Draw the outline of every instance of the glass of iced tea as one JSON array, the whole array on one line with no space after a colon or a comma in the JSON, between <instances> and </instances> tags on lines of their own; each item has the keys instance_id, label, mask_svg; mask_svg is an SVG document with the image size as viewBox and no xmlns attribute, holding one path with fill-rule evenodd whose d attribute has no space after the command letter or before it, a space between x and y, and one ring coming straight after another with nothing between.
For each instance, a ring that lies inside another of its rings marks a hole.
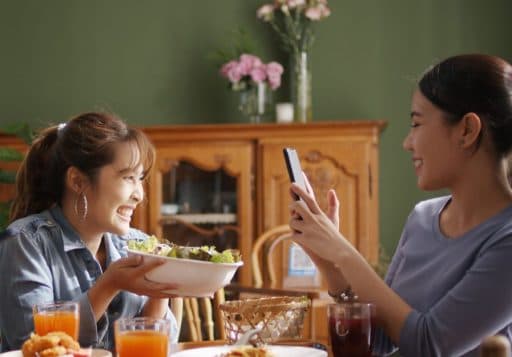
<instances>
[{"instance_id":1,"label":"glass of iced tea","mask_svg":"<svg viewBox=\"0 0 512 357\"><path fill-rule=\"evenodd\" d=\"M370 303L356 302L345 302L343 303L330 304L328 308L329 332L331 345L334 357L350 356L355 357L372 357L374 331L375 329L375 305Z\"/></svg>"},{"instance_id":2,"label":"glass of iced tea","mask_svg":"<svg viewBox=\"0 0 512 357\"><path fill-rule=\"evenodd\" d=\"M142 356L163 357L168 357L169 343L170 323L168 320L145 317L138 317L136 318L120 318L114 324L116 352L118 357L138 357Z\"/></svg>"},{"instance_id":3,"label":"glass of iced tea","mask_svg":"<svg viewBox=\"0 0 512 357\"><path fill-rule=\"evenodd\" d=\"M56 302L50 303L38 304L33 307L33 315L35 331L38 335L46 335L48 332L59 331L65 332L76 340L78 340L79 332L79 304L76 302Z\"/></svg>"}]
</instances>

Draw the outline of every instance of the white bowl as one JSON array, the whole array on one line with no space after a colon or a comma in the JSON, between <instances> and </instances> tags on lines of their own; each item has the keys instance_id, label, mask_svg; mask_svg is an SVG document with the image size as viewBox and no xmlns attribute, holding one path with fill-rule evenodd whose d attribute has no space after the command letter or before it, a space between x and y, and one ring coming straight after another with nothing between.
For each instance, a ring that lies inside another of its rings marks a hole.
<instances>
[{"instance_id":1,"label":"white bowl","mask_svg":"<svg viewBox=\"0 0 512 357\"><path fill-rule=\"evenodd\" d=\"M146 274L147 279L155 282L176 284L177 288L166 292L173 294L186 297L211 297L219 289L229 284L238 268L243 265L243 262L229 263L216 263L204 261L162 256L127 249L129 255L138 255L142 256L144 260L160 260L166 262Z\"/></svg>"}]
</instances>

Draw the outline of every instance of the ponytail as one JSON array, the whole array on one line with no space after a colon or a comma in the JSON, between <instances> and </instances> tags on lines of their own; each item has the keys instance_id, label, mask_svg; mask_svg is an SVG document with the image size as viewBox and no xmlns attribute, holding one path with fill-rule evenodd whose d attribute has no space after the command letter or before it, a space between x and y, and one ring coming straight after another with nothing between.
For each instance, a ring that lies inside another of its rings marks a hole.
<instances>
[{"instance_id":1,"label":"ponytail","mask_svg":"<svg viewBox=\"0 0 512 357\"><path fill-rule=\"evenodd\" d=\"M57 126L53 126L42 131L33 142L18 171L16 179L16 196L10 210L10 222L22 217L39 212L50 207L60 199L62 187L62 174L56 172L55 160L56 160L55 146L58 136L58 130Z\"/></svg>"}]
</instances>

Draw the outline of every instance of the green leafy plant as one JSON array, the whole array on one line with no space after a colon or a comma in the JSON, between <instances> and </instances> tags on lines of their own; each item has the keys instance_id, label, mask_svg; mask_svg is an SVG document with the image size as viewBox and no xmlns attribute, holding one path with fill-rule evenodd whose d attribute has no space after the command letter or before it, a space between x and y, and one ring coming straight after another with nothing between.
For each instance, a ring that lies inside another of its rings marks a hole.
<instances>
[{"instance_id":1,"label":"green leafy plant","mask_svg":"<svg viewBox=\"0 0 512 357\"><path fill-rule=\"evenodd\" d=\"M229 35L228 34L230 45L220 49L218 49L208 54L208 58L212 61L215 67L220 68L227 62L235 58L239 58L243 53L257 53L261 51L248 31L242 27L232 30Z\"/></svg>"},{"instance_id":2,"label":"green leafy plant","mask_svg":"<svg viewBox=\"0 0 512 357\"><path fill-rule=\"evenodd\" d=\"M0 129L3 133L16 136L24 141L28 145L30 145L33 139L33 132L27 123L23 124L12 124ZM22 153L15 149L7 147L0 147L0 162L13 162L22 161L24 156ZM0 201L0 231L2 231L6 228L8 220L10 207L12 202L10 201ZM16 178L16 171L2 169L0 166L0 184L14 185Z\"/></svg>"},{"instance_id":3,"label":"green leafy plant","mask_svg":"<svg viewBox=\"0 0 512 357\"><path fill-rule=\"evenodd\" d=\"M384 279L391 261L391 258L382 246L380 247L379 248L379 256L378 261L374 264L372 264L372 266L375 271L380 277Z\"/></svg>"}]
</instances>

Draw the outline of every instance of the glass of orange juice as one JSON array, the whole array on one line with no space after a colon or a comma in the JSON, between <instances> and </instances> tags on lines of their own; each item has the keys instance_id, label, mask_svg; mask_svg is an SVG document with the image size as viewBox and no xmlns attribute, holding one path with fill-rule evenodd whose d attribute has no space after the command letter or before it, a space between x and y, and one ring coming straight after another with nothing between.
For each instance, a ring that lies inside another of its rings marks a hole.
<instances>
[{"instance_id":1,"label":"glass of orange juice","mask_svg":"<svg viewBox=\"0 0 512 357\"><path fill-rule=\"evenodd\" d=\"M33 307L33 315L35 330L38 335L46 335L48 332L59 331L65 332L76 340L78 340L79 328L79 304L76 302L55 302L53 303L38 304Z\"/></svg>"},{"instance_id":2,"label":"glass of orange juice","mask_svg":"<svg viewBox=\"0 0 512 357\"><path fill-rule=\"evenodd\" d=\"M138 357L142 356L163 357L168 357L169 343L170 323L168 320L145 317L138 317L136 318L121 318L116 321L114 325L116 352L118 357Z\"/></svg>"}]
</instances>

